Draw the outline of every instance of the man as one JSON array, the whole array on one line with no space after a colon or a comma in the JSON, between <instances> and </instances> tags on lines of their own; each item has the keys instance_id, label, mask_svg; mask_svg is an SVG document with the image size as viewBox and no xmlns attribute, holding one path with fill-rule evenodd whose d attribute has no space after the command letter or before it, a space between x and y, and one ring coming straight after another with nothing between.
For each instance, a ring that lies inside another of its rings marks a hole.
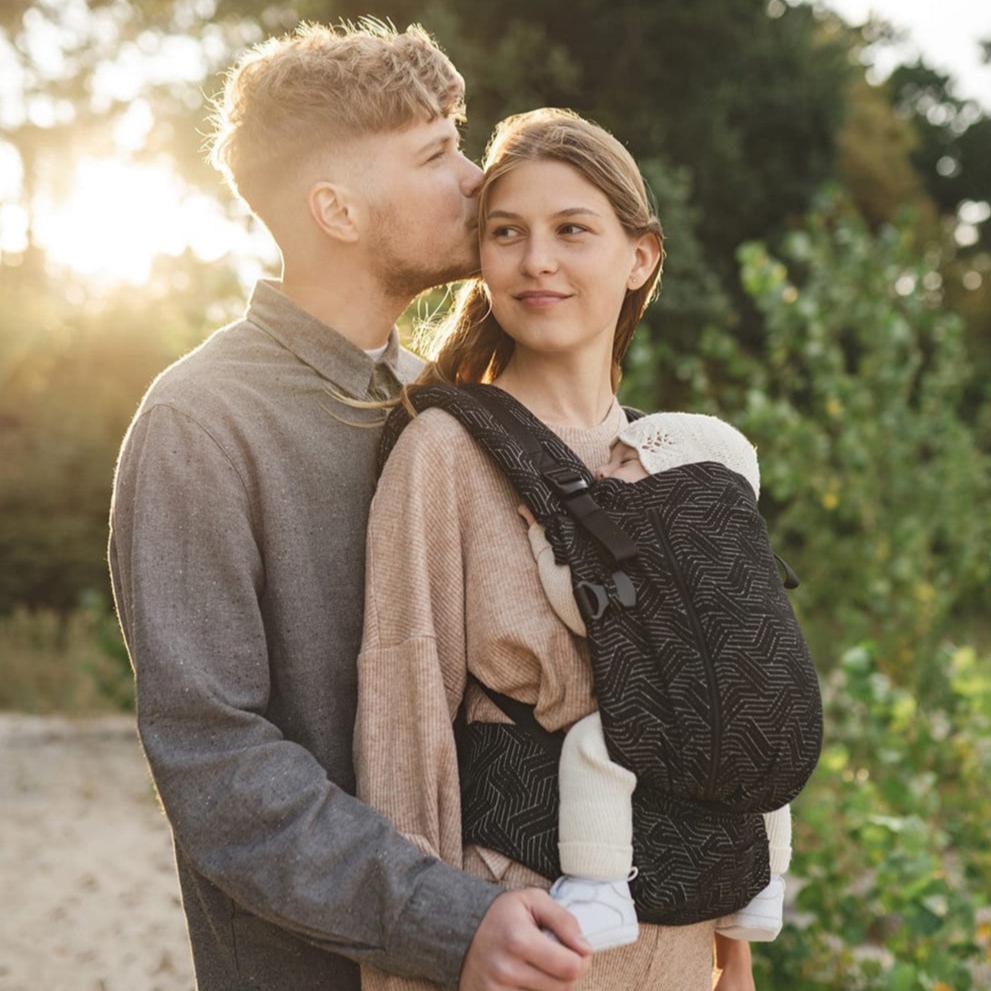
<instances>
[{"instance_id":1,"label":"man","mask_svg":"<svg viewBox=\"0 0 991 991\"><path fill-rule=\"evenodd\" d=\"M111 513L110 561L117 608L136 674L138 730L174 836L175 854L200 991L357 989L357 962L463 989L523 987L567 991L588 965L576 922L540 891L506 893L422 854L373 810L355 800L351 750L364 581L364 530L374 483L375 417L334 398L377 399L393 395L420 367L399 345L393 323L417 292L476 269L475 200L480 171L460 154L455 123L463 108L463 79L419 27L401 33L369 22L337 30L312 25L249 53L229 76L213 158L273 234L283 254L284 281L258 283L243 320L219 331L157 379L142 402L121 449Z\"/></svg>"}]
</instances>

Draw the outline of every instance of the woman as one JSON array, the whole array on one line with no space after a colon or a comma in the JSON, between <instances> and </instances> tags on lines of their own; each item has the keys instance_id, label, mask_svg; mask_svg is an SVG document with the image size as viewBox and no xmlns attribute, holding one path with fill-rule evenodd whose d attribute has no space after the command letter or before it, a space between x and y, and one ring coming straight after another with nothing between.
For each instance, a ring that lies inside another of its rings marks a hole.
<instances>
[{"instance_id":1,"label":"woman","mask_svg":"<svg viewBox=\"0 0 991 991\"><path fill-rule=\"evenodd\" d=\"M495 690L534 705L537 720L551 732L568 727L596 709L585 641L573 637L547 602L517 509L518 501L510 486L460 424L440 409L417 415L398 440L383 473L369 521L365 635L359 663L359 710L354 743L360 796L386 814L413 841L442 860L506 886L548 886L547 880L492 850L462 845L458 771L452 722L465 694L468 671ZM481 280L465 286L420 382L493 382L528 407L592 467L608 460L610 444L627 420L615 396L622 357L659 277L663 255L661 231L635 163L623 147L603 130L565 111L543 109L502 121L489 148L480 203ZM597 955L581 987L619 990L642 984L656 991L709 991L712 974L713 922L681 927L643 926L637 943ZM748 946L720 940L720 991L752 988ZM487 698L467 690L467 719L497 722L506 719ZM427 987L366 970L365 988Z\"/></svg>"}]
</instances>

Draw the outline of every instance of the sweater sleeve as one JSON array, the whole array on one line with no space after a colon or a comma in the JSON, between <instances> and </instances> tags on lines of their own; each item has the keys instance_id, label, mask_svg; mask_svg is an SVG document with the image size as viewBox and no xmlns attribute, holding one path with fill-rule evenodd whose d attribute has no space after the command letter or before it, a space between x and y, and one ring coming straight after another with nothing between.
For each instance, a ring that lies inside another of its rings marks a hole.
<instances>
[{"instance_id":1,"label":"sweater sleeve","mask_svg":"<svg viewBox=\"0 0 991 991\"><path fill-rule=\"evenodd\" d=\"M453 982L474 929L472 918L490 905L488 886L424 856L396 834L383 817L328 780L327 771L307 749L289 739L265 715L273 685L261 601L265 565L245 484L222 448L199 423L169 406L157 405L140 415L128 433L116 474L109 553L115 600L136 674L138 730L162 800L183 856L217 887L254 914L318 946L357 959Z\"/></svg>"},{"instance_id":2,"label":"sweater sleeve","mask_svg":"<svg viewBox=\"0 0 991 991\"><path fill-rule=\"evenodd\" d=\"M452 723L462 699L467 677L465 634L464 582L458 501L457 436L462 427L441 411L428 411L416 417L401 436L384 469L370 513L367 543L366 597L362 649L358 661L358 701L354 752L359 796L382 813L421 850L457 868L463 867L459 777ZM362 971L362 988L393 991L434 987L365 967ZM474 923L475 927L500 890L490 885L491 896Z\"/></svg>"}]
</instances>

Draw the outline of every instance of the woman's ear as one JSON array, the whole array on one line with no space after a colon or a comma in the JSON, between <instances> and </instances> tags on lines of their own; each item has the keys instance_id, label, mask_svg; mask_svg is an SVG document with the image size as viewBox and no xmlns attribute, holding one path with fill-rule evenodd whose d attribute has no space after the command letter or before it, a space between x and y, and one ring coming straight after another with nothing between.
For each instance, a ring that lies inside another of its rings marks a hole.
<instances>
[{"instance_id":1,"label":"woman's ear","mask_svg":"<svg viewBox=\"0 0 991 991\"><path fill-rule=\"evenodd\" d=\"M640 289L650 277L661 256L661 246L656 234L648 233L641 236L634 241L634 262L627 281L627 289L633 291Z\"/></svg>"},{"instance_id":2,"label":"woman's ear","mask_svg":"<svg viewBox=\"0 0 991 991\"><path fill-rule=\"evenodd\" d=\"M326 181L321 181L314 184L309 191L308 200L309 211L318 228L326 235L338 241L349 243L358 240L359 232L357 201L351 190L343 184Z\"/></svg>"}]
</instances>

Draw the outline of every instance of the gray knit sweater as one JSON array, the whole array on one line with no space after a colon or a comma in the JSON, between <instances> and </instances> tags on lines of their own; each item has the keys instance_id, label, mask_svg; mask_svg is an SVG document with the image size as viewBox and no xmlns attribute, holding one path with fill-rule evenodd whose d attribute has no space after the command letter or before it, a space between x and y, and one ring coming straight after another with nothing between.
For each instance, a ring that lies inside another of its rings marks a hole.
<instances>
[{"instance_id":1,"label":"gray knit sweater","mask_svg":"<svg viewBox=\"0 0 991 991\"><path fill-rule=\"evenodd\" d=\"M365 531L379 430L346 426L327 411L352 420L371 416L332 400L327 387L361 399L390 396L420 368L417 359L399 349L395 331L379 363L299 308L269 282L257 286L244 320L218 332L155 380L124 440L116 477L111 519L110 561L116 604L136 675L138 731L175 838L176 858L200 991L346 991L360 986L354 960L454 987L469 940L498 889L427 856L396 833L385 818L353 797L352 736L356 699L355 663L362 630Z\"/></svg>"}]
</instances>

